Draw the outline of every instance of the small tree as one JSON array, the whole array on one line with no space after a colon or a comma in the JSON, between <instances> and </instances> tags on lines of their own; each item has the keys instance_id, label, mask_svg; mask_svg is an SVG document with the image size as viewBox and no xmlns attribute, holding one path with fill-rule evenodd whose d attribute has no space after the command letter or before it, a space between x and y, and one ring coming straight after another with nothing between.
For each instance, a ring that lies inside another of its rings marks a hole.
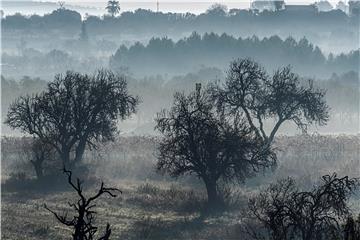
<instances>
[{"instance_id":1,"label":"small tree","mask_svg":"<svg viewBox=\"0 0 360 240\"><path fill-rule=\"evenodd\" d=\"M52 146L48 144L44 144L38 139L33 139L33 140L31 144L31 157L30 161L33 166L38 180L41 180L44 176L44 162L47 160L53 160L50 158L54 158L54 150Z\"/></svg>"},{"instance_id":2,"label":"small tree","mask_svg":"<svg viewBox=\"0 0 360 240\"><path fill-rule=\"evenodd\" d=\"M107 6L106 8L109 14L113 17L120 12L120 6L118 1L114 0L110 0L109 2L108 0Z\"/></svg>"},{"instance_id":3,"label":"small tree","mask_svg":"<svg viewBox=\"0 0 360 240\"><path fill-rule=\"evenodd\" d=\"M78 214L71 219L67 218L68 212L64 215L60 215L50 209L45 205L45 208L53 214L59 222L69 227L72 227L74 231L72 235L73 240L89 240L94 239L98 228L92 225L95 219L96 212L92 209L96 206L93 202L98 199L101 195L107 194L112 197L116 197L115 192L122 192L116 188L108 188L104 187L103 181L100 188L97 193L93 196L88 198L84 195L83 191L82 182L77 178L76 184L72 181L72 172L64 169L64 173L68 176L68 182L70 185L76 192L80 198L76 203L69 203L69 206ZM106 228L104 235L97 240L107 240L110 238L111 230L108 222Z\"/></svg>"},{"instance_id":4,"label":"small tree","mask_svg":"<svg viewBox=\"0 0 360 240\"><path fill-rule=\"evenodd\" d=\"M268 76L265 70L257 63L249 59L239 59L232 62L228 71L226 80L223 85L214 85L212 91L219 110L229 116L234 116L239 115L244 116L248 124L258 137L263 141L265 146L270 146L273 141L276 134L282 124L287 121L293 121L299 128L305 132L309 124L316 124L323 125L327 123L329 117L328 108L324 97L325 91L313 88L313 82L309 80L308 84L302 85L299 76L292 72L289 66L277 70L272 76ZM264 125L266 120L276 120L268 133Z\"/></svg>"},{"instance_id":5,"label":"small tree","mask_svg":"<svg viewBox=\"0 0 360 240\"><path fill-rule=\"evenodd\" d=\"M336 174L330 175L322 176L322 183L318 186L314 187L311 191L300 191L296 185L294 180L290 178L279 181L277 184L270 185L270 187L249 201L249 208L256 218L268 231L270 239L276 240L299 239L305 240L326 239L340 239L342 235L340 222L345 221L350 212L347 201L350 196L359 184L358 179L352 179L348 177L339 178Z\"/></svg>"},{"instance_id":6,"label":"small tree","mask_svg":"<svg viewBox=\"0 0 360 240\"><path fill-rule=\"evenodd\" d=\"M58 153L64 166L70 169L76 166L82 159L86 147L87 145L90 149L96 147L97 143L113 140L117 129L117 118L124 119L134 113L138 102L138 98L133 96L128 93L126 80L122 77L115 74L109 71L101 70L92 76L68 71L65 75L57 75L54 81L49 83L46 90L40 94L18 98L10 107L7 116L6 122L10 127L19 129L38 138L44 144L52 146Z\"/></svg>"},{"instance_id":7,"label":"small tree","mask_svg":"<svg viewBox=\"0 0 360 240\"><path fill-rule=\"evenodd\" d=\"M261 169L274 165L275 161L274 154L268 149L261 151L262 142L246 124L238 117L229 120L223 115L217 112L211 99L211 95L206 91L200 92L200 85L197 84L197 91L187 96L180 93L175 93L173 106L168 112L164 111L158 114L156 128L161 132L164 137L161 141L159 147L159 158L156 169L165 171L175 177L187 174L193 174L202 179L205 184L207 192L209 205L213 206L220 203L220 199L218 195L218 181L221 179L225 181L231 181L235 180L242 181Z\"/></svg>"}]
</instances>

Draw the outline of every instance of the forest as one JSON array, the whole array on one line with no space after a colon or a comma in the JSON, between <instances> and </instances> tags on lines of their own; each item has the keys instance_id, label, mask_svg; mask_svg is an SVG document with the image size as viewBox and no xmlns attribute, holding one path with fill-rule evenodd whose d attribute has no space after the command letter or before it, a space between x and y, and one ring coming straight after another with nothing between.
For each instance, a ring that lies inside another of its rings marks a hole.
<instances>
[{"instance_id":1,"label":"forest","mask_svg":"<svg viewBox=\"0 0 360 240\"><path fill-rule=\"evenodd\" d=\"M46 239L101 240L118 239L141 240L183 239L266 240L360 240L359 79L359 12L352 9L356 4L351 1L343 6L352 10L320 10L320 3L298 7L282 1L255 1L249 9L228 8L225 4L214 4L200 14L144 10L124 11L120 2L111 0L104 3L102 16L91 15L68 8L65 2L47 4L57 8L45 14L1 14L1 239ZM274 9L261 9L269 4L273 4Z\"/></svg>"},{"instance_id":2,"label":"forest","mask_svg":"<svg viewBox=\"0 0 360 240\"><path fill-rule=\"evenodd\" d=\"M245 39L233 37L225 34L219 35L213 33L201 35L194 33L188 37L175 42L167 38L152 38L146 46L140 43L136 43L129 47L121 46L110 59L110 67L114 69L128 68L130 72L134 72L139 75L154 75L160 72L166 72L169 74L183 74L203 65L212 67L225 68L228 62L237 57L250 57L262 63L268 70L274 70L278 66L289 64L293 66L295 71L306 77L314 76L319 77L329 76L329 72L334 73L340 73L357 70L359 61L359 50L352 51L346 54L324 56L319 47L313 45L305 37L297 41L291 37L283 40L277 36L260 39L255 36ZM152 64L141 64L145 61ZM152 59L156 54L157 58Z\"/></svg>"}]
</instances>

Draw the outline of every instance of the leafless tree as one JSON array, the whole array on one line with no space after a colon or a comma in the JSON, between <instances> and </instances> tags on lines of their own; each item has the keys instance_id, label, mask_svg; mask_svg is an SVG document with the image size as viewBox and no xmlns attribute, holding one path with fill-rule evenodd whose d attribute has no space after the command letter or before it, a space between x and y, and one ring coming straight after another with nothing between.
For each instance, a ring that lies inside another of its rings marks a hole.
<instances>
[{"instance_id":1,"label":"leafless tree","mask_svg":"<svg viewBox=\"0 0 360 240\"><path fill-rule=\"evenodd\" d=\"M220 178L227 181L236 179L242 181L249 177L254 176L259 170L275 166L276 158L271 145L276 134L282 124L286 121L294 121L298 127L305 131L308 124L316 123L321 124L326 124L328 117L328 108L324 99L324 92L313 88L312 84L306 87L302 86L297 75L291 72L290 68L286 67L275 72L273 76L269 77L263 68L257 63L248 59L240 59L231 63L225 85L214 84L202 92L198 90L188 96L180 93L175 94L173 107L168 112L164 111L158 115L156 128L165 136L159 146L159 153L158 169L167 171L174 177L185 174L195 174L204 181L207 189L209 203L218 202L217 189L217 183ZM265 130L264 121L271 118L277 120L269 135Z\"/></svg>"},{"instance_id":2,"label":"leafless tree","mask_svg":"<svg viewBox=\"0 0 360 240\"><path fill-rule=\"evenodd\" d=\"M7 116L6 122L10 127L19 129L37 138L44 144L51 145L58 153L65 167L71 169L81 161L86 147L95 148L98 142L113 141L117 128L117 118L124 119L134 113L139 100L128 93L127 84L126 80L121 76L116 75L110 71L101 70L92 76L69 71L64 75L57 75L54 81L49 83L45 91L36 95L19 97L10 107Z\"/></svg>"},{"instance_id":3,"label":"leafless tree","mask_svg":"<svg viewBox=\"0 0 360 240\"><path fill-rule=\"evenodd\" d=\"M272 76L268 76L265 70L256 62L250 59L239 59L232 62L228 71L226 80L223 85L218 84L213 86L213 94L219 110L231 116L239 115L244 116L251 128L256 134L260 138L266 143L265 146L270 146L281 125L287 121L293 121L301 130L306 131L309 124L317 124L322 125L326 124L329 118L328 109L324 96L326 91L313 88L313 84L310 80L306 86L301 85L300 77L291 71L289 66L277 70ZM275 123L267 134L264 123L268 119L274 119Z\"/></svg>"},{"instance_id":4,"label":"leafless tree","mask_svg":"<svg viewBox=\"0 0 360 240\"><path fill-rule=\"evenodd\" d=\"M359 185L358 179L350 178L346 176L341 178L335 174L322 176L322 183L318 186L313 187L312 191L300 191L296 185L294 180L290 178L282 180L277 183L272 185L267 189L249 201L249 208L256 218L268 231L271 240L287 240L292 239L313 240L338 239L342 237L341 222L345 221L350 212L347 201L350 196Z\"/></svg>"},{"instance_id":5,"label":"leafless tree","mask_svg":"<svg viewBox=\"0 0 360 240\"><path fill-rule=\"evenodd\" d=\"M116 197L116 192L122 193L119 189L115 188L109 188L105 187L102 181L100 188L96 194L88 198L84 195L83 190L82 182L77 178L76 182L73 182L72 177L72 172L65 169L64 168L64 172L67 176L69 185L75 190L79 197L79 200L75 203L68 203L78 215L68 218L68 211L64 215L60 215L54 211L50 209L45 205L45 208L52 213L59 222L69 227L73 227L73 235L72 233L73 240L90 240L94 239L98 229L97 227L93 226L93 220L94 222L96 212L92 209L96 206L93 202L98 199L101 195L107 194L111 197ZM99 240L108 240L111 234L110 224L108 222L107 224L105 232L102 236L97 238Z\"/></svg>"},{"instance_id":6,"label":"leafless tree","mask_svg":"<svg viewBox=\"0 0 360 240\"><path fill-rule=\"evenodd\" d=\"M159 153L157 166L158 170L167 172L174 177L187 174L193 174L203 180L205 184L208 196L208 202L211 207L218 206L221 202L218 193L218 181L221 179L226 182L235 180L242 181L259 170L273 165L275 156L269 148L267 151L259 151L262 147L262 142L246 124L239 118L234 121L230 121L224 116L216 111L216 108L211 100L211 96L207 90L201 91L198 84L196 91L188 95L179 93L175 94L173 107L168 111L163 111L159 113L156 120L157 124L156 128L162 133L163 137L159 145Z\"/></svg>"}]
</instances>

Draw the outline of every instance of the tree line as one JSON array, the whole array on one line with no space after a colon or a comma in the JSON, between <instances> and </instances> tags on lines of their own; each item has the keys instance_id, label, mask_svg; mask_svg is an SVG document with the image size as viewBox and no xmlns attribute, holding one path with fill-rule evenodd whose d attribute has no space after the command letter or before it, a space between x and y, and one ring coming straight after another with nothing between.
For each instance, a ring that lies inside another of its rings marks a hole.
<instances>
[{"instance_id":1,"label":"tree line","mask_svg":"<svg viewBox=\"0 0 360 240\"><path fill-rule=\"evenodd\" d=\"M326 26L332 28L342 26L351 28L357 26L358 15L353 16L349 16L341 10L334 10L326 12L310 12L302 11L296 12L284 10L282 11L268 11L258 12L253 10L239 9L227 9L220 5L216 5L211 7L204 13L197 15L190 13L174 13L156 12L144 9L138 9L132 12L127 11L116 17L114 15L119 12L118 6L114 4L108 6L107 9L111 15L97 16L87 16L85 21L92 33L102 33L111 31L117 33L129 33L139 31L154 32L158 33L160 30L168 32L174 27L182 31L190 28L194 29L207 29L218 30L222 26L227 28L244 27L248 25L256 25L260 27L271 26L278 24L283 28L288 28L291 24L296 23L302 25L305 30L307 26L316 29ZM43 16L36 15L26 16L19 14L5 16L2 20L1 24L4 30L17 29L27 29L44 31L44 29L71 30L80 27L82 21L80 13L61 7L52 12ZM215 26L205 26L210 22L215 23ZM114 14L110 13L114 10Z\"/></svg>"},{"instance_id":2,"label":"tree line","mask_svg":"<svg viewBox=\"0 0 360 240\"><path fill-rule=\"evenodd\" d=\"M114 70L126 68L138 75L154 75L158 73L165 72L173 74L182 74L202 65L210 67L224 68L227 63L238 56L243 57L250 57L262 63L269 70L274 70L277 66L289 64L295 66L294 69L299 73L305 76L315 76L319 77L328 76L333 72L340 73L351 71L357 71L359 63L359 50L355 50L348 53L335 56L332 54L328 57L321 51L319 47L315 46L305 38L298 41L291 37L289 37L283 40L277 35L260 39L255 36L248 38L238 38L225 34L207 33L203 35L194 32L190 36L177 41L167 38L153 38L146 44L136 43L128 47L122 45L110 59L110 67Z\"/></svg>"},{"instance_id":3,"label":"tree line","mask_svg":"<svg viewBox=\"0 0 360 240\"><path fill-rule=\"evenodd\" d=\"M18 76L20 67L23 75L46 77L68 70L74 70L84 72L92 72L90 65L99 68L108 66L116 71L126 71L141 76L162 75L166 73L172 75L186 74L203 66L210 67L225 68L227 62L238 56L249 56L260 61L270 70L275 69L277 65L291 64L296 66L295 70L305 76L328 77L333 73L341 74L350 71L356 71L359 63L359 51L357 50L337 55L331 54L327 55L304 37L298 41L291 37L283 39L276 35L268 38L259 38L254 36L250 38L238 38L225 34L220 35L213 33L207 33L202 35L195 32L189 36L178 41L167 38L152 38L146 45L138 42L129 46L122 45L116 50L116 44L112 42L100 41L93 43L85 42L81 40L67 41L64 47L47 52L39 51L24 44L18 47L18 54L11 54L4 52L2 56L4 75ZM113 53L109 60L107 54Z\"/></svg>"}]
</instances>

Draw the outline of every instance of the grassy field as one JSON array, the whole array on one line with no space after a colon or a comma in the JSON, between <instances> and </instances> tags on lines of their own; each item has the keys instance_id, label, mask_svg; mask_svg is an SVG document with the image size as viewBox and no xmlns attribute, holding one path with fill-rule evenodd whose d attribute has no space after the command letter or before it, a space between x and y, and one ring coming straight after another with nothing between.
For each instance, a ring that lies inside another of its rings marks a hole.
<instances>
[{"instance_id":1,"label":"grassy field","mask_svg":"<svg viewBox=\"0 0 360 240\"><path fill-rule=\"evenodd\" d=\"M197 192L174 185L166 186L162 183L154 185L147 183L123 182L115 185L123 191L122 195L116 198L102 197L97 203L96 209L98 213L96 222L99 226L101 231L107 222L111 223L113 239L239 239L239 222L243 216L242 212L246 210L241 208L246 206L246 198L238 199L237 205L229 211L218 216L206 216L199 211L204 204L204 196L201 192ZM2 199L2 226L1 239L69 239L71 231L56 221L52 214L43 207L44 203L50 208L60 213L69 208L67 202L76 199L76 195L70 191L42 193L33 193L29 192L19 193L3 192ZM96 190L92 188L89 192Z\"/></svg>"},{"instance_id":2,"label":"grassy field","mask_svg":"<svg viewBox=\"0 0 360 240\"><path fill-rule=\"evenodd\" d=\"M207 216L203 211L206 197L202 183L192 177L187 177L175 180L159 174L154 171L154 165L156 161L156 139L143 137L122 138L115 142L103 146L96 152L88 152L85 161L92 169L91 174L96 175L96 183L86 188L88 194L94 193L101 180L108 186L115 186L122 190L123 194L115 198L104 197L98 200L96 208L97 214L96 224L100 227L99 231L102 232L107 222L111 223L113 239L246 239L241 229L242 222L248 218L247 207L248 197L277 179L289 176L295 177L302 186L307 187L312 186L322 175L336 172L340 175L348 175L352 177L359 177L359 136L337 136L306 135L293 137L280 137L275 141L278 149L278 167L272 172L261 173L258 177L251 179L245 184L235 186L232 191L228 193L228 210L218 215ZM1 239L70 239L71 231L56 221L53 215L44 208L45 202L49 208L61 213L69 208L68 203L76 200L77 196L70 189L47 192L28 189L20 191L7 189L5 184L2 189ZM3 181L14 172L23 172L27 178L31 178L33 174L30 167L26 164L26 155L19 150L21 139L6 139L2 141ZM351 205L355 212L359 212L359 197L351 200ZM71 211L68 216L73 216Z\"/></svg>"}]
</instances>

